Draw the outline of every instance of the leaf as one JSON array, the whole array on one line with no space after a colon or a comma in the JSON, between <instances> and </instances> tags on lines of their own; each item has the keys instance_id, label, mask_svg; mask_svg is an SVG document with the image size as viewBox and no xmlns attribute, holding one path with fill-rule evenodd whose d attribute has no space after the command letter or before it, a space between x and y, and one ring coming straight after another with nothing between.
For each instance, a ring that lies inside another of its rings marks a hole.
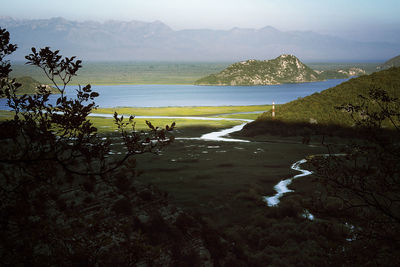
<instances>
[{"instance_id":1,"label":"leaf","mask_svg":"<svg viewBox=\"0 0 400 267\"><path fill-rule=\"evenodd\" d=\"M95 92L91 92L90 97L93 98L100 96L99 95L99 93Z\"/></svg>"},{"instance_id":2,"label":"leaf","mask_svg":"<svg viewBox=\"0 0 400 267\"><path fill-rule=\"evenodd\" d=\"M151 123L151 122L146 120L146 123L149 128L153 130L155 130L155 128Z\"/></svg>"}]
</instances>

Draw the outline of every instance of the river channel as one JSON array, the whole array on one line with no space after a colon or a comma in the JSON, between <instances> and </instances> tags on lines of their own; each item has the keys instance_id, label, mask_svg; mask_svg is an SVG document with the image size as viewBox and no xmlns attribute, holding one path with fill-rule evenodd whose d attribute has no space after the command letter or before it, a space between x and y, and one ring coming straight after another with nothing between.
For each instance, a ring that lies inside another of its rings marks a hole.
<instances>
[{"instance_id":1,"label":"river channel","mask_svg":"<svg viewBox=\"0 0 400 267\"><path fill-rule=\"evenodd\" d=\"M199 117L191 117L169 116L136 116L136 118L151 119L157 119L161 118L166 119L182 119L205 120L222 120L239 121L244 123L234 126L230 128L212 132L204 134L199 137L181 137L175 139L188 140L199 140L210 141L233 142L251 142L248 140L230 138L228 135L235 132L242 130L245 125L249 122L254 121L249 119L231 118L221 118ZM277 184L274 187L276 194L272 196L264 196L263 199L269 207L274 206L279 204L281 197L285 194L289 192L294 192L287 187L294 179L310 175L313 173L308 170L302 169L300 166L308 161L305 159L300 159L300 160L292 164L290 168L297 171L302 172L288 179L282 180ZM113 117L113 114L107 114L93 113L88 116L101 117ZM311 219L311 215L307 217ZM128 115L122 115L128 117Z\"/></svg>"}]
</instances>

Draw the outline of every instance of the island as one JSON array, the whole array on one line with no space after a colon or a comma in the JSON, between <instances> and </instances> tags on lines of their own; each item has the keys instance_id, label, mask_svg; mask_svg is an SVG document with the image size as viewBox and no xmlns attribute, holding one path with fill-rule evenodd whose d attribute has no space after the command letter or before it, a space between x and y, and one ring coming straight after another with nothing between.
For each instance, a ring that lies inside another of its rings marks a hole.
<instances>
[{"instance_id":1,"label":"island","mask_svg":"<svg viewBox=\"0 0 400 267\"><path fill-rule=\"evenodd\" d=\"M274 59L261 61L252 59L235 63L220 72L216 74L211 74L196 81L195 82L196 85L219 85L240 86L263 85L270 85L288 83L297 83L321 81L328 79L339 79L348 78L352 76L357 76L365 74L365 71L359 68L351 68L347 70L340 70L318 71L312 69L303 63L294 55L283 54Z\"/></svg>"},{"instance_id":2,"label":"island","mask_svg":"<svg viewBox=\"0 0 400 267\"><path fill-rule=\"evenodd\" d=\"M47 84L43 84L33 78L29 76L22 76L20 77L16 77L15 79L17 83L21 84L21 86L16 90L16 94L19 95L27 94L30 95L38 93L39 87L43 87L49 92L53 94L56 94L61 93L55 88Z\"/></svg>"}]
</instances>

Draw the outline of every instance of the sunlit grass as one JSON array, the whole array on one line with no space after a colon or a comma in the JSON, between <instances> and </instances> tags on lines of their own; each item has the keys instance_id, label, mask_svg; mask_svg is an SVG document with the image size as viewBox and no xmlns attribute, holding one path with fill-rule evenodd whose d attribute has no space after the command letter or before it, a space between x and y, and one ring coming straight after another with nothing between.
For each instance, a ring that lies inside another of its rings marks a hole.
<instances>
[{"instance_id":1,"label":"sunlit grass","mask_svg":"<svg viewBox=\"0 0 400 267\"><path fill-rule=\"evenodd\" d=\"M215 116L218 117L228 118L241 119L247 119L254 120L258 118L261 114L262 113L256 113L252 114L232 114L220 116Z\"/></svg>"},{"instance_id":2,"label":"sunlit grass","mask_svg":"<svg viewBox=\"0 0 400 267\"><path fill-rule=\"evenodd\" d=\"M14 113L10 111L0 110L0 120L2 120L11 119L14 115Z\"/></svg>"},{"instance_id":3,"label":"sunlit grass","mask_svg":"<svg viewBox=\"0 0 400 267\"><path fill-rule=\"evenodd\" d=\"M178 117L182 116L207 117L217 117L239 119L255 119L261 114L233 114L243 112L265 111L270 110L271 106L269 105L256 105L252 106L225 106L193 107L153 107L139 108L129 107L107 108L98 108L93 113L113 114L115 111L120 114L139 116L174 116ZM147 120L151 121L152 124L161 128L172 124L170 123L175 122L177 129L188 127L204 127L217 129L220 128L228 128L241 123L240 121L234 121L224 120L220 121L206 120L182 119L157 119L151 118L149 119L135 118L136 128L138 130L144 130L148 128L145 122ZM98 128L99 132L107 132L114 131L117 129L112 118L91 117L90 119L94 124Z\"/></svg>"},{"instance_id":4,"label":"sunlit grass","mask_svg":"<svg viewBox=\"0 0 400 267\"><path fill-rule=\"evenodd\" d=\"M271 105L252 105L250 106L212 106L190 107L150 107L140 108L128 107L106 108L99 108L94 111L94 113L100 113L113 114L115 111L119 114L127 114L137 116L215 116L223 114L229 115L229 113L249 112L260 111L267 111L271 109ZM245 118L245 116L238 116L241 118ZM231 117L237 117L235 115Z\"/></svg>"},{"instance_id":5,"label":"sunlit grass","mask_svg":"<svg viewBox=\"0 0 400 267\"><path fill-rule=\"evenodd\" d=\"M185 116L202 117L211 117L242 119L255 119L261 114L233 114L243 112L265 111L270 110L271 106L269 105L256 105L252 106L227 106L205 107L169 107L135 108L128 107L114 108L98 108L92 113L113 114L116 110L118 114L141 116L172 116L181 117ZM145 121L148 120L155 126L162 128L175 122L177 129L188 127L203 127L216 129L223 128L228 128L242 123L243 122L232 120L223 120L219 121L207 120L183 119L173 119L161 118L157 119L151 118L135 118L134 121L136 123L135 130L147 130L148 128ZM113 132L118 130L113 118L93 117L89 117L89 119L94 125L100 133ZM0 111L0 120L11 119L13 115L13 113L9 111Z\"/></svg>"},{"instance_id":6,"label":"sunlit grass","mask_svg":"<svg viewBox=\"0 0 400 267\"><path fill-rule=\"evenodd\" d=\"M165 128L166 125L171 125L174 121L176 124L176 129L187 127L196 127L219 128L228 128L242 123L239 121L225 121L227 120L219 121L198 120L182 119L145 119L137 118L133 120L136 123L135 128L137 130L147 130L149 129L145 121L148 120L155 126L162 128ZM114 118L90 117L89 119L94 125L100 133L104 132L108 132L117 130L117 127L114 122Z\"/></svg>"}]
</instances>

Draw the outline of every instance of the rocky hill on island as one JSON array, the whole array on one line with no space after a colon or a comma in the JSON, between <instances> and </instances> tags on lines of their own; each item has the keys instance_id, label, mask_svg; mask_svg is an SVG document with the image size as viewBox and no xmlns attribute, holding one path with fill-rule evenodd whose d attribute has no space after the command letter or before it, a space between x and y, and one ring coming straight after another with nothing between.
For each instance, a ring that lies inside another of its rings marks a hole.
<instances>
[{"instance_id":1,"label":"rocky hill on island","mask_svg":"<svg viewBox=\"0 0 400 267\"><path fill-rule=\"evenodd\" d=\"M381 65L380 64L377 68L377 70L382 70L387 69L393 67L400 67L400 55L397 56L392 58L387 61Z\"/></svg>"},{"instance_id":2,"label":"rocky hill on island","mask_svg":"<svg viewBox=\"0 0 400 267\"><path fill-rule=\"evenodd\" d=\"M46 84L42 84L38 81L29 76L24 76L20 77L16 77L16 82L20 83L21 87L18 88L16 93L19 95L26 94L34 94L38 92L39 85L40 86L45 86L46 90L54 94L55 93L60 93L57 89L51 86Z\"/></svg>"},{"instance_id":3,"label":"rocky hill on island","mask_svg":"<svg viewBox=\"0 0 400 267\"><path fill-rule=\"evenodd\" d=\"M300 61L296 56L284 54L274 59L262 61L256 60L249 60L235 63L217 74L211 74L196 81L195 84L200 85L229 85L233 86L238 85L269 85L287 83L298 83L319 81L329 79L346 78L365 74L365 70L354 68L343 70L315 71Z\"/></svg>"}]
</instances>

